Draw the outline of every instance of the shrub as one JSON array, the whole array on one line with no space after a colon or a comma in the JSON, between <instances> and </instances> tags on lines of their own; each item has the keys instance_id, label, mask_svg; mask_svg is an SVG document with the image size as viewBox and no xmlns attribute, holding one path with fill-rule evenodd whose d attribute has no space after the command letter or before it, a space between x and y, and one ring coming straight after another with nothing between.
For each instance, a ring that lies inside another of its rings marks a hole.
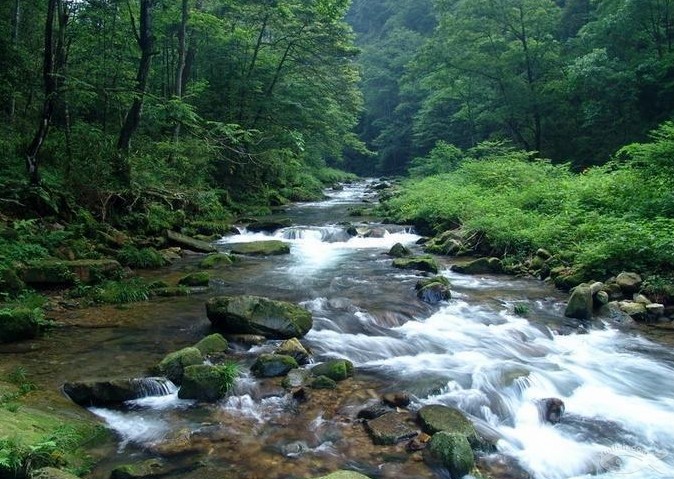
<instances>
[{"instance_id":1,"label":"shrub","mask_svg":"<svg viewBox=\"0 0 674 479\"><path fill-rule=\"evenodd\" d=\"M100 303L119 304L144 301L148 300L150 296L150 289L148 285L141 280L137 279L122 281L107 281L92 289L90 294L93 300Z\"/></svg>"},{"instance_id":2,"label":"shrub","mask_svg":"<svg viewBox=\"0 0 674 479\"><path fill-rule=\"evenodd\" d=\"M117 255L117 259L122 265L134 268L149 269L162 267L162 266L166 265L166 260L155 248L144 248L140 249L129 245L122 248Z\"/></svg>"}]
</instances>

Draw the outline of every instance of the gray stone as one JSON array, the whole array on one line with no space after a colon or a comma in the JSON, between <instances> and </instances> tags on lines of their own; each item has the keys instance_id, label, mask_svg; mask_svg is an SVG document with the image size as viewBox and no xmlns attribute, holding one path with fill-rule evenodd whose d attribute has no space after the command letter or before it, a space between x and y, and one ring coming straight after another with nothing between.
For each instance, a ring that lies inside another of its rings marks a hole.
<instances>
[{"instance_id":1,"label":"gray stone","mask_svg":"<svg viewBox=\"0 0 674 479\"><path fill-rule=\"evenodd\" d=\"M590 287L584 283L575 287L567 304L564 315L567 317L584 320L588 320L592 318L593 308L593 302L592 293Z\"/></svg>"},{"instance_id":2,"label":"gray stone","mask_svg":"<svg viewBox=\"0 0 674 479\"><path fill-rule=\"evenodd\" d=\"M658 318L663 316L665 312L665 307L663 304L655 303L651 303L647 305L646 306L647 314L651 317L653 317Z\"/></svg>"},{"instance_id":3,"label":"gray stone","mask_svg":"<svg viewBox=\"0 0 674 479\"><path fill-rule=\"evenodd\" d=\"M641 320L645 319L647 311L645 304L628 301L622 301L618 303L621 311L622 311L631 317L636 320Z\"/></svg>"},{"instance_id":4,"label":"gray stone","mask_svg":"<svg viewBox=\"0 0 674 479\"><path fill-rule=\"evenodd\" d=\"M374 444L383 445L395 444L399 442L413 438L418 434L418 430L411 421L409 414L396 412L390 412L371 420L366 421L366 428Z\"/></svg>"},{"instance_id":5,"label":"gray stone","mask_svg":"<svg viewBox=\"0 0 674 479\"><path fill-rule=\"evenodd\" d=\"M463 274L492 274L501 273L503 270L501 259L493 257L494 258L479 258L463 265L453 265L450 270Z\"/></svg>"},{"instance_id":6,"label":"gray stone","mask_svg":"<svg viewBox=\"0 0 674 479\"><path fill-rule=\"evenodd\" d=\"M302 365L308 363L309 358L310 354L304 346L300 342L297 338L292 338L285 341L278 346L274 352L274 354L278 354L291 356L296 360L298 364Z\"/></svg>"},{"instance_id":7,"label":"gray stone","mask_svg":"<svg viewBox=\"0 0 674 479\"><path fill-rule=\"evenodd\" d=\"M214 253L218 250L210 243L193 238L171 230L167 230L166 235L169 242L187 250L205 253Z\"/></svg>"},{"instance_id":8,"label":"gray stone","mask_svg":"<svg viewBox=\"0 0 674 479\"><path fill-rule=\"evenodd\" d=\"M273 377L284 376L294 369L298 368L298 365L294 358L289 356L274 354L261 354L251 367L252 373L257 377Z\"/></svg>"},{"instance_id":9,"label":"gray stone","mask_svg":"<svg viewBox=\"0 0 674 479\"><path fill-rule=\"evenodd\" d=\"M643 282L641 277L639 274L631 272L624 272L617 275L616 281L622 292L629 297L634 293L638 292Z\"/></svg>"}]
</instances>

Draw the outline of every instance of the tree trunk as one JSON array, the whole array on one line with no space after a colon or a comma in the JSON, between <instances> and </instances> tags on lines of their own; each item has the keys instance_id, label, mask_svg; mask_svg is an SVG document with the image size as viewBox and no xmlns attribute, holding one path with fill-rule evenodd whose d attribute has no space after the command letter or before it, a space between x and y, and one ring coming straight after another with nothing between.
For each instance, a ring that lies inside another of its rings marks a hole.
<instances>
[{"instance_id":1,"label":"tree trunk","mask_svg":"<svg viewBox=\"0 0 674 479\"><path fill-rule=\"evenodd\" d=\"M26 152L26 165L29 182L33 185L38 185L40 181L39 170L38 171L39 164L37 156L47 136L51 119L54 109L58 85L55 67L56 63L55 54L55 41L54 22L57 10L60 4L60 0L48 0L47 13L45 27L43 69L43 77L45 97L43 103L42 111L39 122L38 128Z\"/></svg>"},{"instance_id":2,"label":"tree trunk","mask_svg":"<svg viewBox=\"0 0 674 479\"><path fill-rule=\"evenodd\" d=\"M189 18L188 0L182 0L182 8L181 21L178 32L178 57L174 83L175 83L175 97L180 100L183 95L184 84L183 84L187 58L186 38L187 32L187 26ZM174 126L173 137L174 144L177 144L180 136L181 124L179 119Z\"/></svg>"},{"instance_id":3,"label":"tree trunk","mask_svg":"<svg viewBox=\"0 0 674 479\"><path fill-rule=\"evenodd\" d=\"M152 34L152 11L154 0L140 0L140 14L139 29L136 33L136 37L141 53L134 90L134 99L130 108L126 115L118 138L117 147L118 151L115 168L115 173L118 179L125 185L130 185L130 167L127 156L130 149L130 142L140 123L144 99L146 93L154 49L155 40Z\"/></svg>"},{"instance_id":4,"label":"tree trunk","mask_svg":"<svg viewBox=\"0 0 674 479\"><path fill-rule=\"evenodd\" d=\"M19 28L21 17L20 0L15 0L12 15L12 44L15 49L18 47L19 35ZM11 95L10 102L8 109L8 117L10 123L14 123L16 108L16 93L13 91Z\"/></svg>"}]
</instances>

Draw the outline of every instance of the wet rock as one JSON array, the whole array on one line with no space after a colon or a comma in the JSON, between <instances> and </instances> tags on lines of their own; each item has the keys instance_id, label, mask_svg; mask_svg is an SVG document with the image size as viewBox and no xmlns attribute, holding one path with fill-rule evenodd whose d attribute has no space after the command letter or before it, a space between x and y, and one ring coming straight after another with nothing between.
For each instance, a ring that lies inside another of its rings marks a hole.
<instances>
[{"instance_id":1,"label":"wet rock","mask_svg":"<svg viewBox=\"0 0 674 479\"><path fill-rule=\"evenodd\" d=\"M227 334L227 339L231 342L237 343L241 345L248 346L253 346L260 345L264 344L268 339L264 336L260 335L248 334Z\"/></svg>"},{"instance_id":2,"label":"wet rock","mask_svg":"<svg viewBox=\"0 0 674 479\"><path fill-rule=\"evenodd\" d=\"M181 386L177 396L182 399L193 399L208 402L214 402L224 397L231 384L232 379L223 367L210 365L200 364L185 367Z\"/></svg>"},{"instance_id":3,"label":"wet rock","mask_svg":"<svg viewBox=\"0 0 674 479\"><path fill-rule=\"evenodd\" d=\"M639 321L646 319L646 315L647 311L645 304L628 301L622 301L618 303L618 304L621 311L628 315L635 320Z\"/></svg>"},{"instance_id":4,"label":"wet rock","mask_svg":"<svg viewBox=\"0 0 674 479\"><path fill-rule=\"evenodd\" d=\"M618 275L616 279L616 283L620 288L623 294L629 297L633 294L638 292L643 282L641 277L639 274L631 272L623 272Z\"/></svg>"},{"instance_id":5,"label":"wet rock","mask_svg":"<svg viewBox=\"0 0 674 479\"><path fill-rule=\"evenodd\" d=\"M646 304L647 315L650 317L655 318L659 318L665 315L665 306L662 304L656 303L652 303L647 305Z\"/></svg>"},{"instance_id":6,"label":"wet rock","mask_svg":"<svg viewBox=\"0 0 674 479\"><path fill-rule=\"evenodd\" d=\"M421 432L414 438L406 444L406 449L411 452L421 451L426 448L431 438L431 436L425 433Z\"/></svg>"},{"instance_id":7,"label":"wet rock","mask_svg":"<svg viewBox=\"0 0 674 479\"><path fill-rule=\"evenodd\" d=\"M555 286L561 290L568 291L582 283L585 280L583 274L575 271L567 267L561 266L550 269L550 276L552 279Z\"/></svg>"},{"instance_id":8,"label":"wet rock","mask_svg":"<svg viewBox=\"0 0 674 479\"><path fill-rule=\"evenodd\" d=\"M234 257L228 254L220 253L213 253L215 254L210 254L200 261L199 266L201 268L208 269L215 268L221 266L227 266L233 264L235 261Z\"/></svg>"},{"instance_id":9,"label":"wet rock","mask_svg":"<svg viewBox=\"0 0 674 479\"><path fill-rule=\"evenodd\" d=\"M311 389L337 389L337 382L326 376L322 375L315 378L311 383Z\"/></svg>"},{"instance_id":10,"label":"wet rock","mask_svg":"<svg viewBox=\"0 0 674 479\"><path fill-rule=\"evenodd\" d=\"M354 471L337 471L327 475L315 478L313 479L370 479L369 477Z\"/></svg>"},{"instance_id":11,"label":"wet rock","mask_svg":"<svg viewBox=\"0 0 674 479\"><path fill-rule=\"evenodd\" d=\"M357 419L364 419L368 420L375 419L388 413L392 412L392 408L378 404L377 404L365 408L360 410L357 415Z\"/></svg>"},{"instance_id":12,"label":"wet rock","mask_svg":"<svg viewBox=\"0 0 674 479\"><path fill-rule=\"evenodd\" d=\"M592 318L593 310L593 299L591 290L589 286L585 284L582 284L575 287L567 304L564 314L567 317L584 320L589 320Z\"/></svg>"},{"instance_id":13,"label":"wet rock","mask_svg":"<svg viewBox=\"0 0 674 479\"><path fill-rule=\"evenodd\" d=\"M289 302L277 301L262 297L252 296L221 296L209 299L206 305L207 315L213 326L227 334L246 334L261 335L268 338L281 339L287 339L304 336L311 328L313 323L311 313L300 306Z\"/></svg>"},{"instance_id":14,"label":"wet rock","mask_svg":"<svg viewBox=\"0 0 674 479\"><path fill-rule=\"evenodd\" d=\"M410 269L424 271L437 274L439 269L437 262L433 258L425 256L416 256L418 257L398 258L394 259L393 263L393 267L401 269Z\"/></svg>"},{"instance_id":15,"label":"wet rock","mask_svg":"<svg viewBox=\"0 0 674 479\"><path fill-rule=\"evenodd\" d=\"M184 286L194 287L203 286L209 286L210 275L206 272L198 272L196 273L191 273L179 279L178 284Z\"/></svg>"},{"instance_id":16,"label":"wet rock","mask_svg":"<svg viewBox=\"0 0 674 479\"><path fill-rule=\"evenodd\" d=\"M185 367L193 365L203 364L203 357L201 352L195 347L188 347L171 353L164 357L157 367L158 372L168 378L173 382L177 384L181 383Z\"/></svg>"},{"instance_id":17,"label":"wet rock","mask_svg":"<svg viewBox=\"0 0 674 479\"><path fill-rule=\"evenodd\" d=\"M473 469L475 461L472 448L464 434L442 431L433 435L425 451L424 459L431 465L440 464L445 467L453 478L460 478L467 474Z\"/></svg>"},{"instance_id":18,"label":"wet rock","mask_svg":"<svg viewBox=\"0 0 674 479\"><path fill-rule=\"evenodd\" d=\"M366 421L366 429L374 444L381 445L386 445L395 444L409 439L418 435L418 430L412 423L408 413L390 412L375 419Z\"/></svg>"},{"instance_id":19,"label":"wet rock","mask_svg":"<svg viewBox=\"0 0 674 479\"><path fill-rule=\"evenodd\" d=\"M251 367L252 373L257 377L273 377L284 376L293 369L298 368L298 365L294 358L289 356L274 354L261 354Z\"/></svg>"},{"instance_id":20,"label":"wet rock","mask_svg":"<svg viewBox=\"0 0 674 479\"><path fill-rule=\"evenodd\" d=\"M217 333L205 337L193 346L196 348L204 355L215 353L223 352L227 351L229 346L227 341L221 334Z\"/></svg>"},{"instance_id":21,"label":"wet rock","mask_svg":"<svg viewBox=\"0 0 674 479\"><path fill-rule=\"evenodd\" d=\"M493 477L501 479L532 479L532 477L518 462L515 458L502 454L491 454L478 458L478 467L483 471L487 472L488 477Z\"/></svg>"},{"instance_id":22,"label":"wet rock","mask_svg":"<svg viewBox=\"0 0 674 479\"><path fill-rule=\"evenodd\" d=\"M265 241L260 241L230 244L229 247L231 252L236 254L254 256L272 256L290 254L290 246L289 244L279 240L267 240Z\"/></svg>"},{"instance_id":23,"label":"wet rock","mask_svg":"<svg viewBox=\"0 0 674 479\"><path fill-rule=\"evenodd\" d=\"M317 377L320 376L326 376L335 381L341 381L353 376L354 367L351 361L344 359L337 359L333 360L330 360L316 366L311 369L312 374Z\"/></svg>"},{"instance_id":24,"label":"wet rock","mask_svg":"<svg viewBox=\"0 0 674 479\"><path fill-rule=\"evenodd\" d=\"M151 459L131 464L122 465L117 467L111 472L110 479L143 479L166 475L169 471L163 462L157 459Z\"/></svg>"},{"instance_id":25,"label":"wet rock","mask_svg":"<svg viewBox=\"0 0 674 479\"><path fill-rule=\"evenodd\" d=\"M288 444L284 444L281 448L281 452L284 456L289 457L297 457L311 450L309 446L305 441L295 441Z\"/></svg>"},{"instance_id":26,"label":"wet rock","mask_svg":"<svg viewBox=\"0 0 674 479\"><path fill-rule=\"evenodd\" d=\"M397 244L393 245L387 254L395 258L399 258L406 257L411 255L411 251L407 247L400 243L395 243Z\"/></svg>"},{"instance_id":27,"label":"wet rock","mask_svg":"<svg viewBox=\"0 0 674 479\"><path fill-rule=\"evenodd\" d=\"M633 301L637 303L641 303L642 304L647 305L652 303L646 296L641 294L635 293L633 296Z\"/></svg>"},{"instance_id":28,"label":"wet rock","mask_svg":"<svg viewBox=\"0 0 674 479\"><path fill-rule=\"evenodd\" d=\"M624 296L620 287L615 281L615 279L605 283L602 291L605 291L608 295L610 301L623 300Z\"/></svg>"},{"instance_id":29,"label":"wet rock","mask_svg":"<svg viewBox=\"0 0 674 479\"><path fill-rule=\"evenodd\" d=\"M279 229L286 228L292 226L292 221L288 218L278 218L280 219L268 220L257 220L249 224L246 228L248 231L255 232L266 232L271 233Z\"/></svg>"},{"instance_id":30,"label":"wet rock","mask_svg":"<svg viewBox=\"0 0 674 479\"><path fill-rule=\"evenodd\" d=\"M310 356L310 354L304 346L300 342L297 338L292 338L283 342L274 352L274 354L288 355L294 358L299 365L307 364Z\"/></svg>"},{"instance_id":31,"label":"wet rock","mask_svg":"<svg viewBox=\"0 0 674 479\"><path fill-rule=\"evenodd\" d=\"M418 419L424 432L428 434L433 435L441 431L457 433L467 437L471 444L478 445L480 440L474 427L471 421L467 419L463 413L457 409L442 405L429 405L421 408L418 412Z\"/></svg>"},{"instance_id":32,"label":"wet rock","mask_svg":"<svg viewBox=\"0 0 674 479\"><path fill-rule=\"evenodd\" d=\"M539 411L539 416L541 421L553 424L559 423L565 410L565 404L561 399L555 398L547 398L537 401L537 407Z\"/></svg>"},{"instance_id":33,"label":"wet rock","mask_svg":"<svg viewBox=\"0 0 674 479\"><path fill-rule=\"evenodd\" d=\"M68 382L63 385L63 391L72 401L83 407L98 406L106 406L120 404L126 401L150 395L159 395L168 393L170 384L163 378L136 378L132 379L119 379L104 381L94 381Z\"/></svg>"},{"instance_id":34,"label":"wet rock","mask_svg":"<svg viewBox=\"0 0 674 479\"><path fill-rule=\"evenodd\" d=\"M282 386L287 389L299 388L309 383L312 378L311 370L303 369L296 368L289 371L285 378L283 379Z\"/></svg>"},{"instance_id":35,"label":"wet rock","mask_svg":"<svg viewBox=\"0 0 674 479\"><path fill-rule=\"evenodd\" d=\"M373 228L365 230L362 235L363 237L368 238L384 238L388 233L385 228L377 227L378 228Z\"/></svg>"},{"instance_id":36,"label":"wet rock","mask_svg":"<svg viewBox=\"0 0 674 479\"><path fill-rule=\"evenodd\" d=\"M405 392L395 392L393 393L387 393L382 396L382 402L386 405L396 408L405 408L410 404L411 400L409 393Z\"/></svg>"},{"instance_id":37,"label":"wet rock","mask_svg":"<svg viewBox=\"0 0 674 479\"><path fill-rule=\"evenodd\" d=\"M452 265L451 270L458 273L465 274L492 274L501 273L503 270L501 259L492 257L494 258L479 258L464 265Z\"/></svg>"},{"instance_id":38,"label":"wet rock","mask_svg":"<svg viewBox=\"0 0 674 479\"><path fill-rule=\"evenodd\" d=\"M607 305L602 306L599 312L600 317L607 320L617 327L629 328L635 325L635 320L621 310L618 302L613 301L606 304Z\"/></svg>"},{"instance_id":39,"label":"wet rock","mask_svg":"<svg viewBox=\"0 0 674 479\"><path fill-rule=\"evenodd\" d=\"M424 279L418 281L415 286L417 293L417 297L423 301L432 304L436 304L439 302L451 299L450 283L448 279L442 276L436 276L432 278Z\"/></svg>"},{"instance_id":40,"label":"wet rock","mask_svg":"<svg viewBox=\"0 0 674 479\"><path fill-rule=\"evenodd\" d=\"M113 276L120 273L122 270L120 263L115 260L109 259L92 260L84 259L68 261L64 260L44 259L31 261L20 268L19 275L24 282L30 284L70 284L76 280L85 283L90 283L99 281L104 278Z\"/></svg>"},{"instance_id":41,"label":"wet rock","mask_svg":"<svg viewBox=\"0 0 674 479\"><path fill-rule=\"evenodd\" d=\"M5 343L34 338L40 333L40 317L31 308L15 308L13 309L4 309L0 310L0 343Z\"/></svg>"},{"instance_id":42,"label":"wet rock","mask_svg":"<svg viewBox=\"0 0 674 479\"><path fill-rule=\"evenodd\" d=\"M30 474L30 479L79 479L78 477L68 472L52 467L45 467L32 471Z\"/></svg>"},{"instance_id":43,"label":"wet rock","mask_svg":"<svg viewBox=\"0 0 674 479\"><path fill-rule=\"evenodd\" d=\"M214 253L218 250L210 243L193 238L171 230L166 230L166 237L169 242L184 249L196 252L205 253Z\"/></svg>"},{"instance_id":44,"label":"wet rock","mask_svg":"<svg viewBox=\"0 0 674 479\"><path fill-rule=\"evenodd\" d=\"M441 234L430 239L425 245L425 251L429 253L445 255L455 255L459 253L463 250L463 243L460 241L461 233L454 230L450 230L442 233Z\"/></svg>"},{"instance_id":45,"label":"wet rock","mask_svg":"<svg viewBox=\"0 0 674 479\"><path fill-rule=\"evenodd\" d=\"M602 306L607 304L610 300L608 293L606 291L602 290L597 292L593 299L593 304L597 307L601 308Z\"/></svg>"}]
</instances>

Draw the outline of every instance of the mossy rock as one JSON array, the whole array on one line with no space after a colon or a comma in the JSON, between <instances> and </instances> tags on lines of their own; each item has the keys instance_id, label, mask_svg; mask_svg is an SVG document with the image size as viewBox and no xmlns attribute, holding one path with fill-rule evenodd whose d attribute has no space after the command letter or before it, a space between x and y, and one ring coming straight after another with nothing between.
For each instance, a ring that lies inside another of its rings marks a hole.
<instances>
[{"instance_id":1,"label":"mossy rock","mask_svg":"<svg viewBox=\"0 0 674 479\"><path fill-rule=\"evenodd\" d=\"M285 355L271 354L261 354L250 368L254 376L262 378L284 376L293 369L298 368L298 365L294 358Z\"/></svg>"},{"instance_id":2,"label":"mossy rock","mask_svg":"<svg viewBox=\"0 0 674 479\"><path fill-rule=\"evenodd\" d=\"M231 252L236 254L254 256L272 256L290 254L290 244L277 240L267 240L265 241L259 241L243 243L234 243L229 245Z\"/></svg>"},{"instance_id":3,"label":"mossy rock","mask_svg":"<svg viewBox=\"0 0 674 479\"><path fill-rule=\"evenodd\" d=\"M177 232L168 230L166 232L166 237L171 244L174 244L188 250L205 253L213 253L217 252L216 248L211 244L207 242L199 240Z\"/></svg>"},{"instance_id":4,"label":"mossy rock","mask_svg":"<svg viewBox=\"0 0 674 479\"><path fill-rule=\"evenodd\" d=\"M144 479L167 474L166 473L165 466L163 462L157 459L151 459L131 464L120 465L113 469L110 475L110 479Z\"/></svg>"},{"instance_id":5,"label":"mossy rock","mask_svg":"<svg viewBox=\"0 0 674 479\"><path fill-rule=\"evenodd\" d=\"M16 271L10 268L0 269L0 293L5 293L11 296L15 296L25 289L26 285L17 274Z\"/></svg>"},{"instance_id":6,"label":"mossy rock","mask_svg":"<svg viewBox=\"0 0 674 479\"><path fill-rule=\"evenodd\" d=\"M472 470L475 464L474 455L470 444L464 434L442 431L433 435L425 452L424 458L433 465L438 463L447 468L452 478L459 478L464 476Z\"/></svg>"},{"instance_id":7,"label":"mossy rock","mask_svg":"<svg viewBox=\"0 0 674 479\"><path fill-rule=\"evenodd\" d=\"M418 435L418 429L411 423L409 414L405 413L392 411L384 414L374 419L366 421L366 429L374 444L383 445L392 445L412 438Z\"/></svg>"},{"instance_id":8,"label":"mossy rock","mask_svg":"<svg viewBox=\"0 0 674 479\"><path fill-rule=\"evenodd\" d=\"M415 286L417 293L417 297L423 301L432 304L436 304L442 301L447 301L451 298L450 283L448 279L442 276L436 276L432 278L424 279L418 281Z\"/></svg>"},{"instance_id":9,"label":"mossy rock","mask_svg":"<svg viewBox=\"0 0 674 479\"><path fill-rule=\"evenodd\" d=\"M230 255L222 253L216 253L214 254L210 254L200 261L199 266L200 268L209 269L214 268L220 266L225 266L230 265L234 263L234 257Z\"/></svg>"},{"instance_id":10,"label":"mossy rock","mask_svg":"<svg viewBox=\"0 0 674 479\"><path fill-rule=\"evenodd\" d=\"M493 257L491 258L479 258L469 262L464 265L453 265L451 268L452 271L463 274L495 274L504 272L501 260L498 258Z\"/></svg>"},{"instance_id":11,"label":"mossy rock","mask_svg":"<svg viewBox=\"0 0 674 479\"><path fill-rule=\"evenodd\" d=\"M308 362L310 354L304 346L300 342L297 338L292 338L285 341L275 349L274 354L288 355L292 357L296 360L298 364L305 364Z\"/></svg>"},{"instance_id":12,"label":"mossy rock","mask_svg":"<svg viewBox=\"0 0 674 479\"><path fill-rule=\"evenodd\" d=\"M329 474L328 475L315 478L313 479L370 479L369 477L357 472L353 471L340 470Z\"/></svg>"},{"instance_id":13,"label":"mossy rock","mask_svg":"<svg viewBox=\"0 0 674 479\"><path fill-rule=\"evenodd\" d=\"M199 349L195 347L187 347L169 354L158 364L157 369L159 373L165 376L173 382L180 385L183 377L184 369L188 366L202 364L203 362L203 356Z\"/></svg>"},{"instance_id":14,"label":"mossy rock","mask_svg":"<svg viewBox=\"0 0 674 479\"><path fill-rule=\"evenodd\" d=\"M226 352L229 346L227 341L221 334L217 333L205 337L193 346L196 348L204 355L221 352Z\"/></svg>"},{"instance_id":15,"label":"mossy rock","mask_svg":"<svg viewBox=\"0 0 674 479\"><path fill-rule=\"evenodd\" d=\"M317 377L321 376L325 376L335 381L341 381L353 376L354 368L353 364L351 361L344 359L335 359L323 363L313 367L311 370L312 374Z\"/></svg>"},{"instance_id":16,"label":"mossy rock","mask_svg":"<svg viewBox=\"0 0 674 479\"><path fill-rule=\"evenodd\" d=\"M564 315L567 317L584 320L589 320L592 318L593 310L593 296L590 286L586 284L580 284L574 288L565 309Z\"/></svg>"},{"instance_id":17,"label":"mossy rock","mask_svg":"<svg viewBox=\"0 0 674 479\"><path fill-rule=\"evenodd\" d=\"M214 402L224 397L231 386L233 378L228 375L224 366L217 366L200 364L185 367L181 386L177 396L182 399L192 399L209 402Z\"/></svg>"},{"instance_id":18,"label":"mossy rock","mask_svg":"<svg viewBox=\"0 0 674 479\"><path fill-rule=\"evenodd\" d=\"M45 467L32 471L30 474L30 479L80 479L76 476L66 471L52 467Z\"/></svg>"},{"instance_id":19,"label":"mossy rock","mask_svg":"<svg viewBox=\"0 0 674 479\"><path fill-rule=\"evenodd\" d=\"M39 311L27 308L15 308L13 309L0 309L0 343L4 343L34 338L40 333L40 315Z\"/></svg>"},{"instance_id":20,"label":"mossy rock","mask_svg":"<svg viewBox=\"0 0 674 479\"><path fill-rule=\"evenodd\" d=\"M401 243L395 243L391 248L387 254L395 258L400 258L407 257L411 255L410 249L405 246Z\"/></svg>"},{"instance_id":21,"label":"mossy rock","mask_svg":"<svg viewBox=\"0 0 674 479\"><path fill-rule=\"evenodd\" d=\"M436 260L429 256L418 256L414 257L398 258L393 260L393 266L400 269L410 269L423 271L437 274L439 270L439 267Z\"/></svg>"},{"instance_id":22,"label":"mossy rock","mask_svg":"<svg viewBox=\"0 0 674 479\"><path fill-rule=\"evenodd\" d=\"M317 377L312 381L310 385L312 389L335 389L337 386L337 382L329 377L321 375Z\"/></svg>"},{"instance_id":23,"label":"mossy rock","mask_svg":"<svg viewBox=\"0 0 674 479\"><path fill-rule=\"evenodd\" d=\"M451 255L455 255L459 253L463 250L463 243L457 238L457 234L454 230L450 230L444 232L437 236L430 239L424 246L425 251L432 254Z\"/></svg>"},{"instance_id":24,"label":"mossy rock","mask_svg":"<svg viewBox=\"0 0 674 479\"><path fill-rule=\"evenodd\" d=\"M421 408L418 412L418 419L422 427L423 431L430 435L433 435L441 431L457 433L467 437L471 444L477 445L480 441L476 431L471 421L467 419L463 413L457 409L442 405L429 405Z\"/></svg>"},{"instance_id":25,"label":"mossy rock","mask_svg":"<svg viewBox=\"0 0 674 479\"><path fill-rule=\"evenodd\" d=\"M295 337L302 337L311 329L313 322L311 313L301 306L288 302L272 300L263 297L243 295L245 296L223 296L210 298L206 305L207 315L213 326L226 334L246 334L261 335L274 339L289 339Z\"/></svg>"},{"instance_id":26,"label":"mossy rock","mask_svg":"<svg viewBox=\"0 0 674 479\"><path fill-rule=\"evenodd\" d=\"M205 286L209 286L210 276L207 272L197 272L195 273L191 273L179 279L178 284L184 286L194 287Z\"/></svg>"}]
</instances>

